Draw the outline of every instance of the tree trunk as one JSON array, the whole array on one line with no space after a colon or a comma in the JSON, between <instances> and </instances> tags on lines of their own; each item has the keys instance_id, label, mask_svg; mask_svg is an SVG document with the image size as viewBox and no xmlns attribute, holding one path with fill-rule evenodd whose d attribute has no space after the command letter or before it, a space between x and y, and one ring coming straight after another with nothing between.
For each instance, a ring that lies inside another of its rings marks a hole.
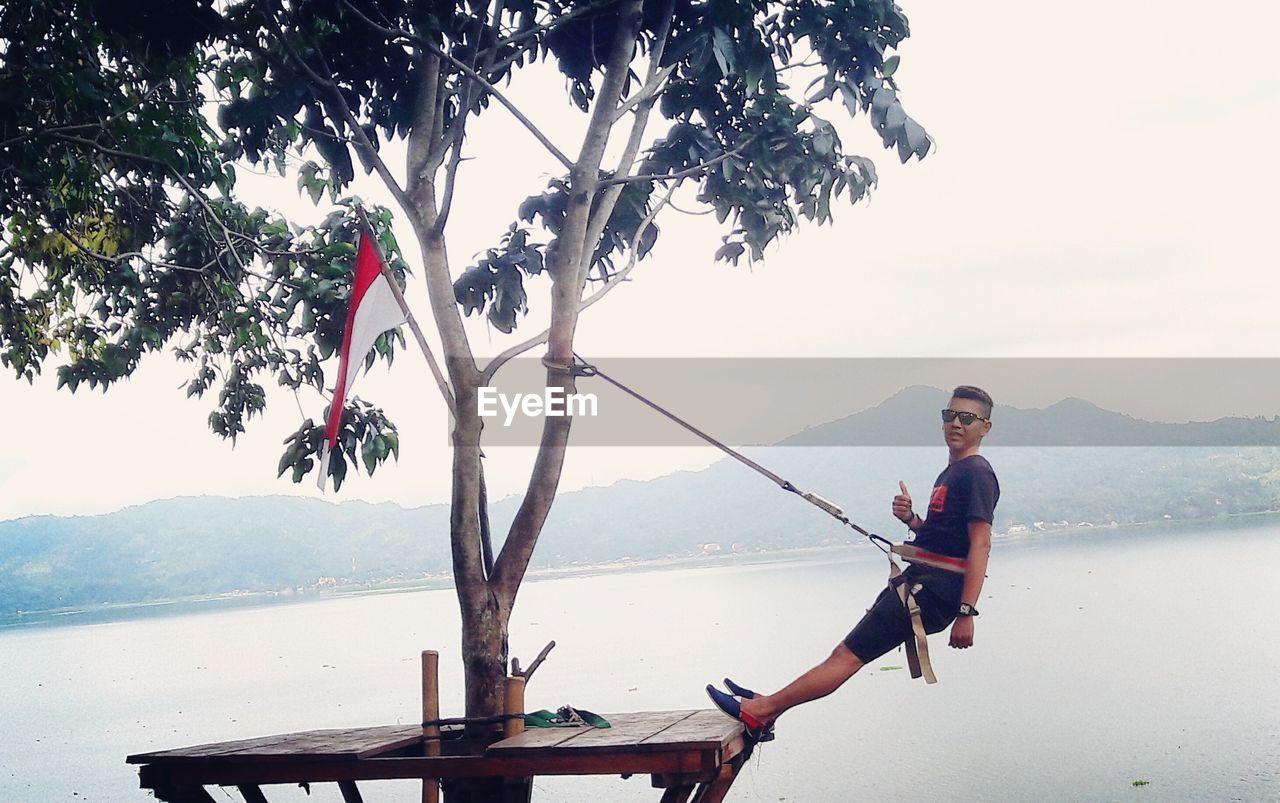
<instances>
[{"instance_id":1,"label":"tree trunk","mask_svg":"<svg viewBox=\"0 0 1280 803\"><path fill-rule=\"evenodd\" d=\"M422 94L409 144L408 198L425 264L425 277L454 395L453 459L450 534L455 588L460 606L467 717L480 718L503 713L508 660L508 629L510 613L533 550L556 494L572 419L547 417L526 495L490 573L487 569L480 513L483 500L480 455L482 423L477 410L477 391L482 380L469 346L453 292L434 182L451 140L441 134L433 90ZM572 346L589 260L599 234L591 225L592 202L599 188L599 170L638 36L641 0L627 0L581 153L570 171L571 192L564 226L547 255L547 269L553 280L548 356L555 366L573 363ZM444 786L449 800L471 802L529 798L528 782L510 783L468 780ZM471 726L466 731L475 749L480 750L501 732L501 726ZM573 375L548 367L547 386L574 391Z\"/></svg>"},{"instance_id":2,"label":"tree trunk","mask_svg":"<svg viewBox=\"0 0 1280 803\"><path fill-rule=\"evenodd\" d=\"M455 379L455 402L457 410L453 436L453 488L450 531L455 586L461 613L461 647L464 669L466 717L488 717L503 713L508 659L508 627L510 607L502 604L485 575L480 522L481 487L479 442L482 425L476 409L476 383L468 378L475 373L473 365L455 364L449 368ZM492 779L462 779L442 785L448 803L493 803L513 799L528 799L528 787ZM475 754L482 753L486 746L501 737L501 724L468 726L465 732Z\"/></svg>"},{"instance_id":3,"label":"tree trunk","mask_svg":"<svg viewBox=\"0 0 1280 803\"><path fill-rule=\"evenodd\" d=\"M418 197L415 231L422 251L428 292L444 349L444 360L454 395L452 482L450 532L453 575L461 613L462 635L461 643L465 674L466 717L486 717L502 713L507 660L507 637L510 606L502 604L493 593L486 575L480 524L481 487L480 444L482 424L477 405L477 388L481 380L465 339L452 290L446 250L442 236L435 231L436 213L433 194L424 189ZM471 736L482 739L489 731L488 727L475 729Z\"/></svg>"}]
</instances>

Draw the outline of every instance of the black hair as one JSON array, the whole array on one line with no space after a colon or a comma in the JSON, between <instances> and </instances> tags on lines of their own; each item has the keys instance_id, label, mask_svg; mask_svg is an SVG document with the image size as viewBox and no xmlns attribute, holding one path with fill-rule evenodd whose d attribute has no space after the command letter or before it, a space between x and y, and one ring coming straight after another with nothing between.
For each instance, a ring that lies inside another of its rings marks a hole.
<instances>
[{"instance_id":1,"label":"black hair","mask_svg":"<svg viewBox=\"0 0 1280 803\"><path fill-rule=\"evenodd\" d=\"M990 418L993 410L993 402L991 396L984 390L975 386L966 385L962 385L955 388L952 393L952 398L968 399L980 402L985 406L984 418Z\"/></svg>"}]
</instances>

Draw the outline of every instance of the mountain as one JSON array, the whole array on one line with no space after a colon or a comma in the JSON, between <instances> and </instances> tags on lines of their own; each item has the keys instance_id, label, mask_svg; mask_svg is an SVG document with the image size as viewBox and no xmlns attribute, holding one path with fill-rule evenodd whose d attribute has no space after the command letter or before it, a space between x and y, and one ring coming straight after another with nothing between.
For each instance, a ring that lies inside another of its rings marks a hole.
<instances>
[{"instance_id":1,"label":"mountain","mask_svg":"<svg viewBox=\"0 0 1280 803\"><path fill-rule=\"evenodd\" d=\"M1042 409L1023 409L1002 404L993 413L993 428L984 445L992 446L1280 446L1280 417L1262 418L1227 417L1208 422L1171 423L1147 421L1104 409L1084 399L1068 398ZM938 441L938 428L920 427L920 421L938 421L938 413L949 401L949 392L926 386L907 387L877 406L807 430L782 441L779 445L798 446L934 446Z\"/></svg>"},{"instance_id":2,"label":"mountain","mask_svg":"<svg viewBox=\"0 0 1280 803\"><path fill-rule=\"evenodd\" d=\"M270 496L235 499L204 497L157 501L98 517L29 517L0 523L0 614L111 602L132 602L196 595L418 578L449 572L448 510L444 504L408 509L393 504L343 503ZM995 529L1045 522L1108 524L1174 519L1200 519L1280 509L1280 449L1219 446L1054 446L1044 443L1096 443L1100 431L1117 443L1202 443L1207 431L1264 432L1275 425L1262 419L1167 425L1133 419L1073 398L1039 411L999 406L987 454L1003 486ZM706 469L562 494L551 512L534 558L535 567L692 554L709 544L753 550L799 547L856 539L853 532L733 460L722 460ZM938 440L937 412L947 401L944 390L909 387L880 405L747 453L793 484L839 502L862 526L897 537L903 529L888 512L900 478L923 500L947 457ZM520 501L511 497L490 507L495 535L505 532ZM884 434L922 431L921 446L881 445L843 446L832 443L893 442Z\"/></svg>"},{"instance_id":3,"label":"mountain","mask_svg":"<svg viewBox=\"0 0 1280 803\"><path fill-rule=\"evenodd\" d=\"M154 502L99 516L59 517L41 516L0 523L0 611L34 610L102 602L116 603L237 590L261 591L316 583L319 576L339 576L358 580L406 575L421 576L423 566L448 566L448 515L444 506L406 510L397 505L354 502L339 504L281 496L240 498L187 497Z\"/></svg>"}]
</instances>

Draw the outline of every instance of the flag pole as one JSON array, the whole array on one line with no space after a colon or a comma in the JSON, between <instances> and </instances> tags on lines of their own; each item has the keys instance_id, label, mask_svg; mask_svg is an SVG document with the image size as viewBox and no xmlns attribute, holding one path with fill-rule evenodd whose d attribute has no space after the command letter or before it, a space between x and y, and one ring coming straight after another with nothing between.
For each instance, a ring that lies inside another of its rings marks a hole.
<instances>
[{"instance_id":1,"label":"flag pole","mask_svg":"<svg viewBox=\"0 0 1280 803\"><path fill-rule=\"evenodd\" d=\"M431 371L451 413L456 420L456 408L453 394L443 373L423 333L411 311L404 296L391 271L370 223L362 206L356 205L356 210L360 223L371 239L380 264L380 271L387 280L391 290L399 306L406 316L407 322L427 361Z\"/></svg>"}]
</instances>

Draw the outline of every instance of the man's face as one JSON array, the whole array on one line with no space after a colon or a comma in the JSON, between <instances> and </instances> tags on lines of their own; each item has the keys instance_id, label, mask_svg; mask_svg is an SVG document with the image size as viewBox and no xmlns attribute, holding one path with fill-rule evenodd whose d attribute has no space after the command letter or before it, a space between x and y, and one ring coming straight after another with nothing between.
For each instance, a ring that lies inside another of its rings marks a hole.
<instances>
[{"instance_id":1,"label":"man's face","mask_svg":"<svg viewBox=\"0 0 1280 803\"><path fill-rule=\"evenodd\" d=\"M976 448L991 427L991 421L976 420L966 427L958 417L951 421L943 423L944 440L951 452L961 452ZM967 411L981 418L986 416L985 406L980 402L972 399L952 398L948 404L948 409L963 413Z\"/></svg>"}]
</instances>

